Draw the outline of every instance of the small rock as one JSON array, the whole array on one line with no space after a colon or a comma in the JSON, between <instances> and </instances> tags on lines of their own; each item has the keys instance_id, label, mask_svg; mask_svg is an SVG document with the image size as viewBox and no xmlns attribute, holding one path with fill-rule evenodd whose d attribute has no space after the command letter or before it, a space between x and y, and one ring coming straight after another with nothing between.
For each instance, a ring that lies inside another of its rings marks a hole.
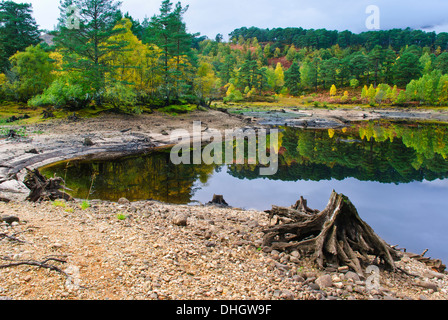
<instances>
[{"instance_id":1,"label":"small rock","mask_svg":"<svg viewBox=\"0 0 448 320\"><path fill-rule=\"evenodd\" d=\"M123 197L124 198L120 198L118 201L118 205L119 204L123 205L130 204L130 201L127 199Z\"/></svg>"},{"instance_id":2,"label":"small rock","mask_svg":"<svg viewBox=\"0 0 448 320\"><path fill-rule=\"evenodd\" d=\"M345 274L345 279L348 280L352 280L353 282L360 281L360 278L355 272L349 271Z\"/></svg>"},{"instance_id":3,"label":"small rock","mask_svg":"<svg viewBox=\"0 0 448 320\"><path fill-rule=\"evenodd\" d=\"M366 291L364 287L359 286L355 286L353 289L353 291L358 293L360 294L364 294Z\"/></svg>"},{"instance_id":4,"label":"small rock","mask_svg":"<svg viewBox=\"0 0 448 320\"><path fill-rule=\"evenodd\" d=\"M301 262L300 259L297 258L293 256L290 257L290 262L298 264Z\"/></svg>"},{"instance_id":5,"label":"small rock","mask_svg":"<svg viewBox=\"0 0 448 320\"><path fill-rule=\"evenodd\" d=\"M179 214L173 218L173 223L178 226L187 226L188 220L187 222L188 218L185 214Z\"/></svg>"},{"instance_id":6,"label":"small rock","mask_svg":"<svg viewBox=\"0 0 448 320\"><path fill-rule=\"evenodd\" d=\"M58 249L62 247L62 244L58 243L55 243L51 245L51 248L56 249Z\"/></svg>"},{"instance_id":7,"label":"small rock","mask_svg":"<svg viewBox=\"0 0 448 320\"><path fill-rule=\"evenodd\" d=\"M309 283L308 286L313 290L319 290L321 289L319 285L320 284L314 283Z\"/></svg>"},{"instance_id":8,"label":"small rock","mask_svg":"<svg viewBox=\"0 0 448 320\"><path fill-rule=\"evenodd\" d=\"M94 145L93 141L89 138L85 138L83 144L85 146L92 146Z\"/></svg>"},{"instance_id":9,"label":"small rock","mask_svg":"<svg viewBox=\"0 0 448 320\"><path fill-rule=\"evenodd\" d=\"M286 300L294 300L294 295L291 291L287 290L283 290L280 296L281 299Z\"/></svg>"},{"instance_id":10,"label":"small rock","mask_svg":"<svg viewBox=\"0 0 448 320\"><path fill-rule=\"evenodd\" d=\"M11 200L5 197L1 197L0 195L0 202L8 203L12 201Z\"/></svg>"},{"instance_id":11,"label":"small rock","mask_svg":"<svg viewBox=\"0 0 448 320\"><path fill-rule=\"evenodd\" d=\"M33 148L34 149L31 149L27 151L25 151L25 153L34 154L39 154L39 150L38 152L37 149Z\"/></svg>"},{"instance_id":12,"label":"small rock","mask_svg":"<svg viewBox=\"0 0 448 320\"><path fill-rule=\"evenodd\" d=\"M327 288L332 286L333 284L331 276L327 274L320 277L315 280L315 283L319 285L320 288Z\"/></svg>"},{"instance_id":13,"label":"small rock","mask_svg":"<svg viewBox=\"0 0 448 320\"><path fill-rule=\"evenodd\" d=\"M435 291L439 290L438 289L438 286L430 282L426 281L424 281L417 279L415 282L415 284L419 286L427 289L431 289Z\"/></svg>"},{"instance_id":14,"label":"small rock","mask_svg":"<svg viewBox=\"0 0 448 320\"><path fill-rule=\"evenodd\" d=\"M384 293L380 290L373 289L369 291L370 294L374 296L382 296L383 294Z\"/></svg>"},{"instance_id":15,"label":"small rock","mask_svg":"<svg viewBox=\"0 0 448 320\"><path fill-rule=\"evenodd\" d=\"M305 280L302 276L298 275L294 275L292 278L294 281L302 283L303 282L305 282Z\"/></svg>"},{"instance_id":16,"label":"small rock","mask_svg":"<svg viewBox=\"0 0 448 320\"><path fill-rule=\"evenodd\" d=\"M332 281L335 282L341 282L342 280L339 276L335 275L332 276Z\"/></svg>"},{"instance_id":17,"label":"small rock","mask_svg":"<svg viewBox=\"0 0 448 320\"><path fill-rule=\"evenodd\" d=\"M333 286L339 289L342 289L344 286L345 285L341 282L337 282L333 283Z\"/></svg>"},{"instance_id":18,"label":"small rock","mask_svg":"<svg viewBox=\"0 0 448 320\"><path fill-rule=\"evenodd\" d=\"M300 253L296 250L294 251L292 251L290 255L293 257L298 258L300 258Z\"/></svg>"},{"instance_id":19,"label":"small rock","mask_svg":"<svg viewBox=\"0 0 448 320\"><path fill-rule=\"evenodd\" d=\"M8 224L12 225L13 223L17 223L17 225L20 221L20 219L18 217L14 216L3 216L5 217L0 217L0 221L3 221L7 223Z\"/></svg>"},{"instance_id":20,"label":"small rock","mask_svg":"<svg viewBox=\"0 0 448 320\"><path fill-rule=\"evenodd\" d=\"M208 230L204 233L204 238L208 240L212 237L213 233L212 231Z\"/></svg>"},{"instance_id":21,"label":"small rock","mask_svg":"<svg viewBox=\"0 0 448 320\"><path fill-rule=\"evenodd\" d=\"M207 241L205 245L207 245L205 246L209 248L213 247L216 247L216 243L213 241Z\"/></svg>"},{"instance_id":22,"label":"small rock","mask_svg":"<svg viewBox=\"0 0 448 320\"><path fill-rule=\"evenodd\" d=\"M348 272L349 271L349 267L347 266L340 266L342 267L338 267L338 271L344 273Z\"/></svg>"}]
</instances>

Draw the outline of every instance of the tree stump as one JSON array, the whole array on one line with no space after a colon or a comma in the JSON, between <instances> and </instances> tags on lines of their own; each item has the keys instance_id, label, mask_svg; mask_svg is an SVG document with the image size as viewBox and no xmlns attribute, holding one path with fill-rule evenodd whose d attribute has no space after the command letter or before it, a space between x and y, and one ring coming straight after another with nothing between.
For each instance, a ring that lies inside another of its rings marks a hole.
<instances>
[{"instance_id":1,"label":"tree stump","mask_svg":"<svg viewBox=\"0 0 448 320\"><path fill-rule=\"evenodd\" d=\"M26 200L33 202L44 201L54 201L58 199L63 199L68 201L72 201L72 197L66 193L59 190L65 188L61 185L65 182L63 179L58 177L54 178L48 179L41 174L37 169L32 171L28 170L28 173L25 179L24 183L31 191Z\"/></svg>"},{"instance_id":2,"label":"tree stump","mask_svg":"<svg viewBox=\"0 0 448 320\"><path fill-rule=\"evenodd\" d=\"M214 195L212 201L209 202L208 205L213 205L227 207L229 206L227 202L224 199L223 195Z\"/></svg>"},{"instance_id":3,"label":"tree stump","mask_svg":"<svg viewBox=\"0 0 448 320\"><path fill-rule=\"evenodd\" d=\"M302 255L309 255L319 268L323 268L327 265L340 266L347 265L359 274L363 274L362 262L370 263L368 255L379 257L388 269L396 271L395 261L399 259L399 252L387 244L376 234L371 227L360 218L355 207L347 197L334 191L327 206L322 212L307 207L306 200L302 198L291 208L274 207L269 212L271 218L278 216L289 221L264 230L264 246L269 247L269 250L288 251L298 250Z\"/></svg>"}]
</instances>

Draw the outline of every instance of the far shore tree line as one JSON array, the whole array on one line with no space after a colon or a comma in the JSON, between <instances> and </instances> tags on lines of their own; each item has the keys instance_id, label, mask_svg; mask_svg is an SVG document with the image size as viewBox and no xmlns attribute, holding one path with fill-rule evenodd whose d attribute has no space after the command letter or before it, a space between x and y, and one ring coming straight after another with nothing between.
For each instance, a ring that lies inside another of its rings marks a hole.
<instances>
[{"instance_id":1,"label":"far shore tree line","mask_svg":"<svg viewBox=\"0 0 448 320\"><path fill-rule=\"evenodd\" d=\"M70 110L79 110L90 106L111 105L117 112L140 113L145 106L155 107L194 104L208 108L216 100L227 102L258 101L270 101L279 95L303 97L310 94L325 93L337 103L361 103L375 105L386 103L397 105L419 104L448 106L448 33L425 32L420 30L398 29L359 33L293 28L260 29L255 27L235 29L226 43L220 33L213 39L189 33L183 17L188 8L168 0L163 0L158 13L140 22L120 10L120 2L113 0L60 0L60 19L54 30L42 32L34 20L31 4L0 1L0 101L22 102L35 107L52 107ZM72 6L78 7L79 28L67 24L73 17Z\"/></svg>"}]
</instances>

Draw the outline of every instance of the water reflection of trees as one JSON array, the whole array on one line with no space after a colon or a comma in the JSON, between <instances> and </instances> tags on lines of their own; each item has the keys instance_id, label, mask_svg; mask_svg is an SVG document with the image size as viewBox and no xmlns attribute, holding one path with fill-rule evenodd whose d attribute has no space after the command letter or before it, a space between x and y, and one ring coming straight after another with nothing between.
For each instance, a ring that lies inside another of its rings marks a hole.
<instances>
[{"instance_id":1,"label":"water reflection of trees","mask_svg":"<svg viewBox=\"0 0 448 320\"><path fill-rule=\"evenodd\" d=\"M266 178L286 181L307 180L317 181L334 179L341 180L350 177L365 181L376 181L386 183L405 183L414 181L431 180L439 179L448 177L448 129L447 125L431 124L408 124L367 122L340 130L304 130L292 128L284 128L282 139L282 146L285 151L280 154L280 166L277 174ZM234 177L253 179L259 178L258 169L241 166L230 166L229 171Z\"/></svg>"},{"instance_id":2,"label":"water reflection of trees","mask_svg":"<svg viewBox=\"0 0 448 320\"><path fill-rule=\"evenodd\" d=\"M376 181L386 183L401 183L448 178L448 126L433 124L409 124L367 122L340 130L303 130L292 128L283 128L281 133L279 167L278 174L263 178L287 181L308 180L317 181L334 179L341 180L351 177L365 181ZM155 199L161 201L183 204L190 202L199 182L206 183L214 171L222 168L214 165L175 165L171 163L169 152L155 152L150 155L103 162L76 162L62 163L41 171L48 176L58 175L66 178L67 186L73 190L72 195L78 198L87 198L93 174L97 173L93 186L93 193L89 198L98 198L108 200L117 200L122 197L126 197L130 200ZM232 176L242 179L260 179L259 165L230 165L227 170Z\"/></svg>"},{"instance_id":3,"label":"water reflection of trees","mask_svg":"<svg viewBox=\"0 0 448 320\"><path fill-rule=\"evenodd\" d=\"M117 200L123 196L131 200L154 199L156 200L182 204L189 203L195 191L195 182L199 181L205 183L213 171L215 166L179 165L171 164L169 152L161 152L142 157L135 157L113 161L91 162L78 162L62 163L41 171L45 174L53 175L53 173L61 177L66 177L67 186L74 191L70 193L77 198L87 198L92 176L96 172L96 177L94 181L92 194L89 199L98 198L105 200Z\"/></svg>"}]
</instances>

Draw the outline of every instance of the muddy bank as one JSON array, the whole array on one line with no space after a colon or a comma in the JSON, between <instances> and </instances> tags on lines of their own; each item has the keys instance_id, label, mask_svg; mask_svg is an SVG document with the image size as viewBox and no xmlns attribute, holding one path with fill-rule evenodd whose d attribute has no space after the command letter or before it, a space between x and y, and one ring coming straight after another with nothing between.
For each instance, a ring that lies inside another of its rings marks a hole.
<instances>
[{"instance_id":1,"label":"muddy bank","mask_svg":"<svg viewBox=\"0 0 448 320\"><path fill-rule=\"evenodd\" d=\"M380 120L411 121L427 121L448 122L448 111L442 110L425 110L395 109L378 109L356 107L352 109L316 109L285 108L273 111L262 111L256 112L252 111L246 112L242 112L243 116L250 118L252 123L258 123L262 125L270 125L309 128L334 128L347 126L350 122Z\"/></svg>"},{"instance_id":2,"label":"muddy bank","mask_svg":"<svg viewBox=\"0 0 448 320\"><path fill-rule=\"evenodd\" d=\"M159 113L137 116L115 115L108 114L95 118L72 121L68 119L47 122L26 127L27 133L25 137L4 138L0 140L0 198L6 198L19 201L24 200L28 192L21 182L26 174L25 168L32 169L41 167L56 162L72 159L107 159L148 152L175 144L178 141L171 141L170 134L173 130L182 129L191 132L193 121L202 121L204 129L209 128L220 130L241 128L248 125L244 119L218 111L202 112L198 111L182 116L171 116ZM18 128L10 125L11 130Z\"/></svg>"}]
</instances>

